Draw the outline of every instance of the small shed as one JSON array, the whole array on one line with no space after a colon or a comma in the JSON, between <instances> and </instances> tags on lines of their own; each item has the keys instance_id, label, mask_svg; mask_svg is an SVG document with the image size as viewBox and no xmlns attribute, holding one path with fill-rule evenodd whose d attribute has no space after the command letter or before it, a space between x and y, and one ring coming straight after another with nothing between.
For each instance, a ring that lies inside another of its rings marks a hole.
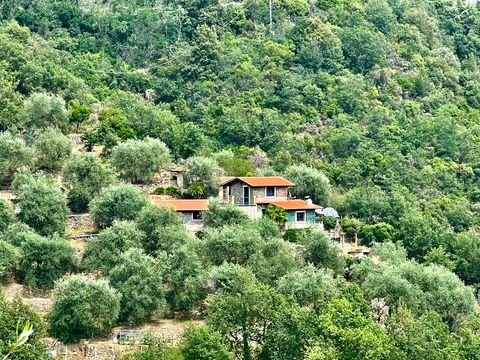
<instances>
[{"instance_id":1,"label":"small shed","mask_svg":"<svg viewBox=\"0 0 480 360\"><path fill-rule=\"evenodd\" d=\"M176 212L180 214L183 222L187 228L187 230L194 231L199 231L203 229L203 212L207 210L209 202L209 199L165 199L160 196L154 195L149 195L154 204L159 207L169 207L174 208Z\"/></svg>"}]
</instances>

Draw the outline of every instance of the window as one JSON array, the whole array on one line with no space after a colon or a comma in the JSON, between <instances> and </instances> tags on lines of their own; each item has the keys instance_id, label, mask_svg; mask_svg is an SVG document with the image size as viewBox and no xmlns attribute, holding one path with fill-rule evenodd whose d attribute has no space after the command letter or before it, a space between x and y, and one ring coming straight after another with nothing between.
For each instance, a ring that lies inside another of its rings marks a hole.
<instances>
[{"instance_id":1,"label":"window","mask_svg":"<svg viewBox=\"0 0 480 360\"><path fill-rule=\"evenodd\" d=\"M296 214L296 222L305 222L306 220L306 212L304 211L297 211Z\"/></svg>"},{"instance_id":2,"label":"window","mask_svg":"<svg viewBox=\"0 0 480 360\"><path fill-rule=\"evenodd\" d=\"M202 212L200 211L194 211L192 214L193 221L194 220L202 220L203 216L202 218Z\"/></svg>"},{"instance_id":3,"label":"window","mask_svg":"<svg viewBox=\"0 0 480 360\"><path fill-rule=\"evenodd\" d=\"M267 186L265 191L266 193L266 197L275 197L276 193L276 188L273 186Z\"/></svg>"},{"instance_id":4,"label":"window","mask_svg":"<svg viewBox=\"0 0 480 360\"><path fill-rule=\"evenodd\" d=\"M243 204L245 205L249 205L250 203L250 188L248 186L244 186L243 189Z\"/></svg>"}]
</instances>

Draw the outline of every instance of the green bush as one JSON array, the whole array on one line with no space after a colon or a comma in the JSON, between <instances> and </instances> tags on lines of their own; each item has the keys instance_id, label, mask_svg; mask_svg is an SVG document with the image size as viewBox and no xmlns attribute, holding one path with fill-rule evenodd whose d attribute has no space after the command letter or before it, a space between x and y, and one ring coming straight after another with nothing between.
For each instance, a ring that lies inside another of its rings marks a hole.
<instances>
[{"instance_id":1,"label":"green bush","mask_svg":"<svg viewBox=\"0 0 480 360\"><path fill-rule=\"evenodd\" d=\"M180 198L182 197L182 193L180 189L178 187L172 186L168 186L170 187L160 187L156 188L153 192L153 194L158 195L167 195L171 196L175 198Z\"/></svg>"},{"instance_id":2,"label":"green bush","mask_svg":"<svg viewBox=\"0 0 480 360\"><path fill-rule=\"evenodd\" d=\"M5 241L0 240L0 283L8 281L12 278L15 272L18 268L19 264L21 258L20 253L17 248L10 244Z\"/></svg>"},{"instance_id":3,"label":"green bush","mask_svg":"<svg viewBox=\"0 0 480 360\"><path fill-rule=\"evenodd\" d=\"M198 327L193 327L185 331L182 342L180 346L181 352L185 360L228 360L232 358L232 354L228 350L225 344L223 344L221 335L215 331L206 326L202 326Z\"/></svg>"},{"instance_id":4,"label":"green bush","mask_svg":"<svg viewBox=\"0 0 480 360\"><path fill-rule=\"evenodd\" d=\"M13 301L6 301L2 290L0 287L0 357L5 356L9 350L9 345L14 343L18 340L17 327L22 329L27 319L33 328L33 332L29 337L27 343L15 349L14 354L7 359L13 360L45 360L49 359L47 352L47 347L45 341L43 340L46 335L46 325L40 316L27 306L22 303L18 298Z\"/></svg>"},{"instance_id":5,"label":"green bush","mask_svg":"<svg viewBox=\"0 0 480 360\"><path fill-rule=\"evenodd\" d=\"M27 147L24 141L8 133L0 133L0 184L9 184L13 179L15 174L22 169L31 167L35 161L34 151L31 148Z\"/></svg>"},{"instance_id":6,"label":"green bush","mask_svg":"<svg viewBox=\"0 0 480 360\"><path fill-rule=\"evenodd\" d=\"M207 227L212 227L216 228L231 225L245 224L249 221L248 217L243 211L232 205L228 204L224 206L215 201L211 201L208 206L208 209L204 212L203 216L204 222Z\"/></svg>"},{"instance_id":7,"label":"green bush","mask_svg":"<svg viewBox=\"0 0 480 360\"><path fill-rule=\"evenodd\" d=\"M359 236L361 240L362 245L369 246L375 242L384 242L393 241L394 228L390 224L384 223L377 223L379 224L368 225L370 224L362 225Z\"/></svg>"},{"instance_id":8,"label":"green bush","mask_svg":"<svg viewBox=\"0 0 480 360\"><path fill-rule=\"evenodd\" d=\"M10 225L14 223L15 221L15 215L13 209L13 205L9 202L5 200L1 199L0 200L0 234L4 233Z\"/></svg>"},{"instance_id":9,"label":"green bush","mask_svg":"<svg viewBox=\"0 0 480 360\"><path fill-rule=\"evenodd\" d=\"M111 156L111 163L117 169L120 178L127 180L133 183L148 183L152 182L156 173L161 169L167 168L170 164L170 152L166 145L158 139L147 138L142 140L137 140L129 139L117 145L112 149Z\"/></svg>"}]
</instances>

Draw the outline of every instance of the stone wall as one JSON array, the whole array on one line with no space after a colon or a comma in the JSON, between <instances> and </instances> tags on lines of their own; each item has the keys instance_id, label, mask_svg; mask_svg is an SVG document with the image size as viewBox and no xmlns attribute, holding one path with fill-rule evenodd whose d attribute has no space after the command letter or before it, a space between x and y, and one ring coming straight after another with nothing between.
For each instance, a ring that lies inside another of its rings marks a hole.
<instances>
[{"instance_id":1,"label":"stone wall","mask_svg":"<svg viewBox=\"0 0 480 360\"><path fill-rule=\"evenodd\" d=\"M235 205L239 206L244 204L243 201L244 201L243 196L243 189L244 183L239 181L237 181L230 184L231 189L231 193L234 198ZM250 191L250 202L253 203L253 193L249 187Z\"/></svg>"},{"instance_id":2,"label":"stone wall","mask_svg":"<svg viewBox=\"0 0 480 360\"><path fill-rule=\"evenodd\" d=\"M67 221L67 230L82 229L86 230L90 230L94 228L95 227L93 221L93 220L90 215L91 214L85 213L87 214L73 214L68 216Z\"/></svg>"},{"instance_id":3,"label":"stone wall","mask_svg":"<svg viewBox=\"0 0 480 360\"><path fill-rule=\"evenodd\" d=\"M288 196L288 188L286 187L276 187L275 199L278 200L287 200ZM253 188L253 194L257 199L260 198L266 198L266 187L255 187L257 188Z\"/></svg>"}]
</instances>

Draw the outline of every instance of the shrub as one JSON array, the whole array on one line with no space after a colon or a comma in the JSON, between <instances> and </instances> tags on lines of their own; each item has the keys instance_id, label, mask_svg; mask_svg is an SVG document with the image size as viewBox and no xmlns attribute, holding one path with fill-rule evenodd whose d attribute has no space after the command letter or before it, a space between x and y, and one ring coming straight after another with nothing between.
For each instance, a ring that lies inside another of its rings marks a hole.
<instances>
[{"instance_id":1,"label":"shrub","mask_svg":"<svg viewBox=\"0 0 480 360\"><path fill-rule=\"evenodd\" d=\"M0 200L0 234L5 232L9 226L15 222L15 215L11 205L8 201L1 199Z\"/></svg>"},{"instance_id":2,"label":"shrub","mask_svg":"<svg viewBox=\"0 0 480 360\"><path fill-rule=\"evenodd\" d=\"M40 237L40 235L36 234L28 225L18 222L9 226L6 230L1 238L5 241L14 246L18 247L30 236L35 236Z\"/></svg>"},{"instance_id":3,"label":"shrub","mask_svg":"<svg viewBox=\"0 0 480 360\"><path fill-rule=\"evenodd\" d=\"M65 106L65 101L59 96L40 93L33 93L24 103L24 115L26 126L31 129L33 128L42 129L52 126L58 127L63 129L67 128L68 113Z\"/></svg>"},{"instance_id":4,"label":"shrub","mask_svg":"<svg viewBox=\"0 0 480 360\"><path fill-rule=\"evenodd\" d=\"M153 194L158 195L168 195L176 198L180 198L182 197L182 193L180 189L178 187L172 186L168 186L170 187L159 187L154 190Z\"/></svg>"},{"instance_id":5,"label":"shrub","mask_svg":"<svg viewBox=\"0 0 480 360\"><path fill-rule=\"evenodd\" d=\"M294 165L287 168L285 174L286 178L292 181L296 185L292 190L292 195L299 198L303 198L306 196L311 196L314 203L327 204L331 193L331 186L327 177L320 171L314 168L309 167L305 165Z\"/></svg>"},{"instance_id":6,"label":"shrub","mask_svg":"<svg viewBox=\"0 0 480 360\"><path fill-rule=\"evenodd\" d=\"M362 245L369 246L373 243L378 242L387 242L393 240L394 229L392 225L385 223L377 223L379 224L367 225L362 226L359 234L361 241Z\"/></svg>"},{"instance_id":7,"label":"shrub","mask_svg":"<svg viewBox=\"0 0 480 360\"><path fill-rule=\"evenodd\" d=\"M198 192L199 189L203 189L201 196L216 196L218 193L219 179L223 172L214 159L198 156L196 157L191 157L186 161L184 177L186 187L191 191L190 186L195 185L194 189Z\"/></svg>"},{"instance_id":8,"label":"shrub","mask_svg":"<svg viewBox=\"0 0 480 360\"><path fill-rule=\"evenodd\" d=\"M20 254L17 248L10 244L4 241L0 240L0 283L10 280L13 276L18 267L20 260Z\"/></svg>"},{"instance_id":9,"label":"shrub","mask_svg":"<svg viewBox=\"0 0 480 360\"><path fill-rule=\"evenodd\" d=\"M0 356L7 354L9 350L9 345L14 343L18 340L17 327L20 326L20 331L28 319L34 331L29 337L27 344L16 348L14 354L8 359L15 360L28 360L32 359L39 360L45 360L49 359L45 342L43 340L46 334L46 325L39 315L27 306L22 303L18 298L11 302L6 300L0 287Z\"/></svg>"},{"instance_id":10,"label":"shrub","mask_svg":"<svg viewBox=\"0 0 480 360\"><path fill-rule=\"evenodd\" d=\"M344 269L345 260L341 253L341 251L335 242L323 231L311 230L302 233L299 242L305 245L305 259L309 262L320 268L332 269L335 273L342 273Z\"/></svg>"},{"instance_id":11,"label":"shrub","mask_svg":"<svg viewBox=\"0 0 480 360\"><path fill-rule=\"evenodd\" d=\"M231 359L232 355L227 349L227 347L222 343L222 339L220 334L206 326L202 326L198 327L194 327L190 328L185 331L181 345L181 352L185 360L227 360Z\"/></svg>"},{"instance_id":12,"label":"shrub","mask_svg":"<svg viewBox=\"0 0 480 360\"><path fill-rule=\"evenodd\" d=\"M110 287L106 280L94 280L78 275L74 275L62 279L55 284L53 307L49 316L51 328L51 332L53 336L64 342L72 342L77 341L83 338L91 338L95 336L104 336L108 334L116 323L120 309L120 296L117 291Z\"/></svg>"},{"instance_id":13,"label":"shrub","mask_svg":"<svg viewBox=\"0 0 480 360\"><path fill-rule=\"evenodd\" d=\"M146 205L141 211L136 219L139 229L144 232L146 236L143 239L143 246L147 253L154 254L159 248L159 234L157 229L161 229L164 230L168 228L174 228L178 231L182 225L181 219L175 210L169 207L157 207L153 205Z\"/></svg>"}]
</instances>

